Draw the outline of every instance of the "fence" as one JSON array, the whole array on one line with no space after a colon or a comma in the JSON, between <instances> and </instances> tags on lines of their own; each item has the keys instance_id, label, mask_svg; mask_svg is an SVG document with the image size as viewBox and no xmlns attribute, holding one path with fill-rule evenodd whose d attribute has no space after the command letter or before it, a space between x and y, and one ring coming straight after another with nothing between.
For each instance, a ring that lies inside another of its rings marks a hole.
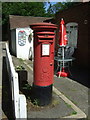
<instances>
[{"instance_id":1,"label":"fence","mask_svg":"<svg viewBox=\"0 0 90 120\"><path fill-rule=\"evenodd\" d=\"M27 118L27 114L26 103L26 99L25 95L21 94L19 94L19 86L18 79L18 75L15 70L12 60L12 58L9 51L8 45L6 42L6 57L7 69L9 77L11 89L12 96L12 100L14 104L13 106L14 108L14 114L16 119L19 118Z\"/></svg>"}]
</instances>

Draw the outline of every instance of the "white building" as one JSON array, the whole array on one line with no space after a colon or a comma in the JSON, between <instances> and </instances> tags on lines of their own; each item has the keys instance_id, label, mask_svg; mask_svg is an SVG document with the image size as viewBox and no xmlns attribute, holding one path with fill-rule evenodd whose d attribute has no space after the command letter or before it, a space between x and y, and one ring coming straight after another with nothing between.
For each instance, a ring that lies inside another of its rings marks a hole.
<instances>
[{"instance_id":1,"label":"white building","mask_svg":"<svg viewBox=\"0 0 90 120\"><path fill-rule=\"evenodd\" d=\"M9 23L10 27L9 25L10 32L9 47L11 54L16 56L17 58L28 59L32 59L33 57L33 31L29 26L30 24L35 23L45 22L49 22L52 18L43 17L39 17L25 16L20 16L10 15L9 18Z\"/></svg>"},{"instance_id":2,"label":"white building","mask_svg":"<svg viewBox=\"0 0 90 120\"><path fill-rule=\"evenodd\" d=\"M32 59L33 53L33 30L29 27L25 27L27 28L20 28L12 29L11 32L11 42L12 40L11 44L12 54L16 55L17 58L28 59Z\"/></svg>"}]
</instances>

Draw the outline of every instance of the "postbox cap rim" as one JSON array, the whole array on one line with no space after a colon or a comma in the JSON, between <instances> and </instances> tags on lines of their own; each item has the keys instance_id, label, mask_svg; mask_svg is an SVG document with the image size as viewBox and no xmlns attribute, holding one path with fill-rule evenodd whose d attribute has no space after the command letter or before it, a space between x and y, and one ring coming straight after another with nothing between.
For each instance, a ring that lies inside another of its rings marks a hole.
<instances>
[{"instance_id":1,"label":"postbox cap rim","mask_svg":"<svg viewBox=\"0 0 90 120\"><path fill-rule=\"evenodd\" d=\"M44 22L40 22L42 23L36 23L30 24L30 26L33 25L46 25L46 26L50 25L50 26L54 25L55 27L55 24Z\"/></svg>"},{"instance_id":2,"label":"postbox cap rim","mask_svg":"<svg viewBox=\"0 0 90 120\"><path fill-rule=\"evenodd\" d=\"M50 23L43 22L41 23L36 23L30 24L30 27L41 26L45 26L43 27L47 26L46 27L50 26L52 29L52 27L57 28L57 25Z\"/></svg>"}]
</instances>

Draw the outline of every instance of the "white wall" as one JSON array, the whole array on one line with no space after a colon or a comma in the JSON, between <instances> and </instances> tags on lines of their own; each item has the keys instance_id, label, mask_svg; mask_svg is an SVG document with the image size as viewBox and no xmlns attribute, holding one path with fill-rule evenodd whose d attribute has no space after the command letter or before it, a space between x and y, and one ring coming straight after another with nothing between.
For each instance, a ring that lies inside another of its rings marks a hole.
<instances>
[{"instance_id":1,"label":"white wall","mask_svg":"<svg viewBox=\"0 0 90 120\"><path fill-rule=\"evenodd\" d=\"M33 51L33 37L32 35L32 40L30 40L29 35L33 33L33 30L31 28L27 27L28 28L17 28L16 31L16 42L17 54L17 58L28 59L29 59L30 55L30 48L32 48L32 53ZM18 41L18 32L20 31L25 31L26 33L26 41L25 45L20 46L19 44L20 44Z\"/></svg>"},{"instance_id":2,"label":"white wall","mask_svg":"<svg viewBox=\"0 0 90 120\"><path fill-rule=\"evenodd\" d=\"M21 94L19 94L19 88L18 75L15 70L12 60L12 58L9 51L8 45L6 42L6 64L8 65L6 65L9 77L9 83L11 87L12 101L14 104L13 104L15 116L16 120L18 118L19 119L20 118L24 118L24 120L26 120L27 116L27 106L26 99L25 95Z\"/></svg>"}]
</instances>

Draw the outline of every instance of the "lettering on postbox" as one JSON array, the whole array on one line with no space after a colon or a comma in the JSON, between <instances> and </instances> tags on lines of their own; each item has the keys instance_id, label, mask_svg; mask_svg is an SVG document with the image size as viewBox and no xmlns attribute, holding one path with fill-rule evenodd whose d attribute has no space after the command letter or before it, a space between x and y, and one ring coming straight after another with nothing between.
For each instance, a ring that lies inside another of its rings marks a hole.
<instances>
[{"instance_id":1,"label":"lettering on postbox","mask_svg":"<svg viewBox=\"0 0 90 120\"><path fill-rule=\"evenodd\" d=\"M49 56L50 54L50 44L48 43L49 44L43 43L42 46L42 56Z\"/></svg>"}]
</instances>

